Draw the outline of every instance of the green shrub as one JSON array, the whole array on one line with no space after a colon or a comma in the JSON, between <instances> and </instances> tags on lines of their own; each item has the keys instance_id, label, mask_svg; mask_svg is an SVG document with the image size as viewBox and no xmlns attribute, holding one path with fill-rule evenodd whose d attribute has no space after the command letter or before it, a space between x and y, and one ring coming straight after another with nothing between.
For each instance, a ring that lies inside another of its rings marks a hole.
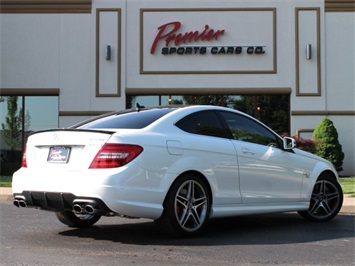
<instances>
[{"instance_id":1,"label":"green shrub","mask_svg":"<svg viewBox=\"0 0 355 266\"><path fill-rule=\"evenodd\" d=\"M331 162L335 166L337 170L341 171L343 163L344 158L344 154L342 150L342 146L338 140L338 133L332 121L327 118L323 118L314 130L312 138L317 144L315 148L315 154Z\"/></svg>"}]
</instances>

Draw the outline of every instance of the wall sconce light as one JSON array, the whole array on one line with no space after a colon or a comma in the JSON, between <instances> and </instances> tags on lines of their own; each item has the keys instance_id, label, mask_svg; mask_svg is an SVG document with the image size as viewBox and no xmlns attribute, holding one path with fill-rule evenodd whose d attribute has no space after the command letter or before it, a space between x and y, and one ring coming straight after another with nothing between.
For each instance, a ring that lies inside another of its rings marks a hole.
<instances>
[{"instance_id":1,"label":"wall sconce light","mask_svg":"<svg viewBox=\"0 0 355 266\"><path fill-rule=\"evenodd\" d=\"M307 44L306 47L306 59L309 60L312 58L312 48L311 44Z\"/></svg>"},{"instance_id":2,"label":"wall sconce light","mask_svg":"<svg viewBox=\"0 0 355 266\"><path fill-rule=\"evenodd\" d=\"M105 58L107 61L111 60L111 46L110 45L106 45L105 54Z\"/></svg>"}]
</instances>

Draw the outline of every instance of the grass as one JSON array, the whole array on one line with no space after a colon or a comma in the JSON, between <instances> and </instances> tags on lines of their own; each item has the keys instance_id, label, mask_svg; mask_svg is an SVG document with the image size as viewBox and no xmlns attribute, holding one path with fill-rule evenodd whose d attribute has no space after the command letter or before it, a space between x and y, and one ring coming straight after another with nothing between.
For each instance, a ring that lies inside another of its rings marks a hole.
<instances>
[{"instance_id":1,"label":"grass","mask_svg":"<svg viewBox=\"0 0 355 266\"><path fill-rule=\"evenodd\" d=\"M340 178L340 181L344 194L350 194L351 197L355 197L355 177L344 177ZM13 176L0 176L0 187L11 187L12 177Z\"/></svg>"},{"instance_id":2,"label":"grass","mask_svg":"<svg viewBox=\"0 0 355 266\"><path fill-rule=\"evenodd\" d=\"M355 197L355 177L344 177L340 178L340 181L344 194L350 194L351 197Z\"/></svg>"},{"instance_id":3,"label":"grass","mask_svg":"<svg viewBox=\"0 0 355 266\"><path fill-rule=\"evenodd\" d=\"M12 177L13 176L0 176L0 187L11 187Z\"/></svg>"}]
</instances>

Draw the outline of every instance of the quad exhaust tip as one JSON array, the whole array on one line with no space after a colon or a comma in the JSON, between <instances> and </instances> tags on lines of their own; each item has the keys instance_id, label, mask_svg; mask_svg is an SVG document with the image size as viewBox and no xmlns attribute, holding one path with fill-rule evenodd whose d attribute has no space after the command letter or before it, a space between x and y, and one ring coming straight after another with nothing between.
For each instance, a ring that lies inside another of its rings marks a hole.
<instances>
[{"instance_id":1,"label":"quad exhaust tip","mask_svg":"<svg viewBox=\"0 0 355 266\"><path fill-rule=\"evenodd\" d=\"M74 212L78 214L79 214L83 213L83 209L81 205L77 204L74 204L73 207Z\"/></svg>"},{"instance_id":2,"label":"quad exhaust tip","mask_svg":"<svg viewBox=\"0 0 355 266\"><path fill-rule=\"evenodd\" d=\"M88 205L80 204L74 204L73 207L73 211L77 214L93 214L98 212L100 211L93 206L94 205L86 204Z\"/></svg>"},{"instance_id":3,"label":"quad exhaust tip","mask_svg":"<svg viewBox=\"0 0 355 266\"><path fill-rule=\"evenodd\" d=\"M93 202L87 203L89 202L77 202L79 203L75 203L72 207L73 212L77 214L90 214L99 213L100 211L101 210L97 208L95 203ZM27 207L27 203L25 198L23 197L18 197L14 199L13 203L15 207L21 208L19 207L25 208Z\"/></svg>"},{"instance_id":4,"label":"quad exhaust tip","mask_svg":"<svg viewBox=\"0 0 355 266\"><path fill-rule=\"evenodd\" d=\"M15 199L13 203L16 207L21 207L26 208L27 206L27 204L25 200L23 199Z\"/></svg>"},{"instance_id":5,"label":"quad exhaust tip","mask_svg":"<svg viewBox=\"0 0 355 266\"><path fill-rule=\"evenodd\" d=\"M96 212L94 207L90 205L86 205L85 208L86 213L92 214Z\"/></svg>"}]
</instances>

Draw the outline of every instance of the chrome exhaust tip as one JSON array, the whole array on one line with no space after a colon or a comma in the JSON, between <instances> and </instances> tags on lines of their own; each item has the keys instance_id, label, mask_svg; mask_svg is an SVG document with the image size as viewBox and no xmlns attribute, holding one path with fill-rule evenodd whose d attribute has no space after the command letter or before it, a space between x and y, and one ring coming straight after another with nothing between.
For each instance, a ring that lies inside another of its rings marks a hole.
<instances>
[{"instance_id":1,"label":"chrome exhaust tip","mask_svg":"<svg viewBox=\"0 0 355 266\"><path fill-rule=\"evenodd\" d=\"M85 208L85 212L89 214L91 214L95 213L95 208L94 207L90 205L86 205Z\"/></svg>"},{"instance_id":2,"label":"chrome exhaust tip","mask_svg":"<svg viewBox=\"0 0 355 266\"><path fill-rule=\"evenodd\" d=\"M27 201L26 203L25 199L20 198L16 198L13 202L14 206L19 207L23 207L23 208L27 207Z\"/></svg>"},{"instance_id":3,"label":"chrome exhaust tip","mask_svg":"<svg viewBox=\"0 0 355 266\"><path fill-rule=\"evenodd\" d=\"M27 204L25 200L20 200L18 201L19 207L21 207L26 208L27 206Z\"/></svg>"},{"instance_id":4,"label":"chrome exhaust tip","mask_svg":"<svg viewBox=\"0 0 355 266\"><path fill-rule=\"evenodd\" d=\"M74 212L78 214L79 214L83 213L83 209L82 206L81 206L78 204L74 204L73 207Z\"/></svg>"},{"instance_id":5,"label":"chrome exhaust tip","mask_svg":"<svg viewBox=\"0 0 355 266\"><path fill-rule=\"evenodd\" d=\"M19 201L15 199L13 202L14 206L19 207L20 207L19 202Z\"/></svg>"}]
</instances>

